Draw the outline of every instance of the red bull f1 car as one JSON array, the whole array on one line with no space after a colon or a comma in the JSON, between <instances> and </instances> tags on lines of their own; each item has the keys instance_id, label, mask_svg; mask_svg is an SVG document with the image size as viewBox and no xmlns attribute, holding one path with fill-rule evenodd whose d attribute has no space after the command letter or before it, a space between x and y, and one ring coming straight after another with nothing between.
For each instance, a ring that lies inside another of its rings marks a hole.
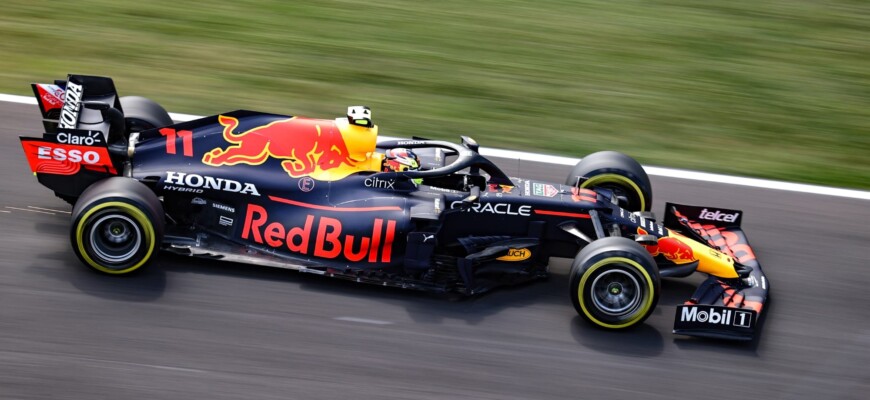
<instances>
[{"instance_id":1,"label":"red bull f1 car","mask_svg":"<svg viewBox=\"0 0 870 400\"><path fill-rule=\"evenodd\" d=\"M615 331L641 324L658 304L661 278L686 277L698 271L708 276L688 301L676 307L675 334L742 340L754 338L770 287L740 226L742 211L667 203L664 218L659 222L650 211L652 191L648 175L634 159L616 152L599 152L581 159L562 184L510 177L478 152L478 145L466 136L458 143L421 139L377 141L377 130L366 107L351 107L346 118L315 119L240 110L175 124L161 106L142 97L119 97L110 78L70 74L66 80L32 85L44 119L44 135L20 140L37 180L73 205L70 235L73 251L85 266L102 273L121 275L141 270L162 250L190 256L278 267L360 282L443 293L480 294L500 286L522 283L545 277L550 257L574 258L570 273L570 299L579 315L594 326ZM417 169L384 169L384 154L398 149L418 157Z\"/></svg>"}]
</instances>

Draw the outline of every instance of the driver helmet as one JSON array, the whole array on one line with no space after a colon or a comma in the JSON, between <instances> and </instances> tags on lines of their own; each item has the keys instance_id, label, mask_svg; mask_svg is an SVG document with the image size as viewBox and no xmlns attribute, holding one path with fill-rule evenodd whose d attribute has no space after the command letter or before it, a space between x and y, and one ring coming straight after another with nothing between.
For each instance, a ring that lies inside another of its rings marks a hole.
<instances>
[{"instance_id":1,"label":"driver helmet","mask_svg":"<svg viewBox=\"0 0 870 400\"><path fill-rule=\"evenodd\" d=\"M386 151L383 163L383 172L400 172L418 170L420 166L420 162L418 157L414 152L409 149L403 148L393 148Z\"/></svg>"}]
</instances>

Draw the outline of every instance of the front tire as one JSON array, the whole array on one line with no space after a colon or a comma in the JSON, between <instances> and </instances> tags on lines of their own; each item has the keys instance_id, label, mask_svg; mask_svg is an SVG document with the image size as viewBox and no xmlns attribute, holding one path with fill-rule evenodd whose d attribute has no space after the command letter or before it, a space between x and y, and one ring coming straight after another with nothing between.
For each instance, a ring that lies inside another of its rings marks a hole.
<instances>
[{"instance_id":1,"label":"front tire","mask_svg":"<svg viewBox=\"0 0 870 400\"><path fill-rule=\"evenodd\" d=\"M581 183L580 187L591 189L597 187L610 190L618 197L620 206L630 211L650 211L652 203L652 187L648 176L642 166L634 159L624 154L612 151L603 151L588 155L576 164L566 179L566 185L574 186L579 176L587 179Z\"/></svg>"},{"instance_id":2,"label":"front tire","mask_svg":"<svg viewBox=\"0 0 870 400\"><path fill-rule=\"evenodd\" d=\"M593 242L580 251L573 262L570 274L570 293L573 305L580 316L592 324L602 328L616 330L629 328L640 324L651 314L657 303L660 290L660 279L656 263L650 254L640 245L629 239L621 237L606 237Z\"/></svg>"},{"instance_id":3,"label":"front tire","mask_svg":"<svg viewBox=\"0 0 870 400\"><path fill-rule=\"evenodd\" d=\"M148 264L156 253L162 240L164 224L162 207L155 194L141 183L133 179L121 177L112 177L94 184L83 192L72 212L71 243L76 256L88 267L98 272L115 275L127 274L139 270Z\"/></svg>"}]
</instances>

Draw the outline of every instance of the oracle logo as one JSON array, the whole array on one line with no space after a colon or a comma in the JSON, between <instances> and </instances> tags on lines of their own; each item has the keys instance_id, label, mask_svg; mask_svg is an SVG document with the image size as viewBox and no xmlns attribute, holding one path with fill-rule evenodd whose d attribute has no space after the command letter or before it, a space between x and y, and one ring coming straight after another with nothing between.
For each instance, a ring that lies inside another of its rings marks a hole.
<instances>
[{"instance_id":1,"label":"oracle logo","mask_svg":"<svg viewBox=\"0 0 870 400\"><path fill-rule=\"evenodd\" d=\"M464 211L468 212L483 213L488 213L502 215L512 215L529 216L533 207L526 205L522 205L518 206L514 204L504 203L474 203ZM465 207L465 204L461 201L455 201L451 203L451 209L459 209Z\"/></svg>"}]
</instances>

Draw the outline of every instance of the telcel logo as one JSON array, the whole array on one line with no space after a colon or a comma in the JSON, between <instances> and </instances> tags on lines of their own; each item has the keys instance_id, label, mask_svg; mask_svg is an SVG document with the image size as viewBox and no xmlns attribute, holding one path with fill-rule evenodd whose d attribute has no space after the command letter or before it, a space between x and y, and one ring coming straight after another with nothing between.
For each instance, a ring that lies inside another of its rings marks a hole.
<instances>
[{"instance_id":1,"label":"telcel logo","mask_svg":"<svg viewBox=\"0 0 870 400\"><path fill-rule=\"evenodd\" d=\"M513 262L526 260L531 256L531 252L527 248L517 249L512 248L508 250L508 254L501 257L497 258L497 260L505 261L509 261Z\"/></svg>"},{"instance_id":2,"label":"telcel logo","mask_svg":"<svg viewBox=\"0 0 870 400\"><path fill-rule=\"evenodd\" d=\"M714 211L708 211L705 207L700 213L699 217L700 219L716 221L731 222L735 222L741 213L728 214L730 213L724 213L718 210Z\"/></svg>"}]
</instances>

